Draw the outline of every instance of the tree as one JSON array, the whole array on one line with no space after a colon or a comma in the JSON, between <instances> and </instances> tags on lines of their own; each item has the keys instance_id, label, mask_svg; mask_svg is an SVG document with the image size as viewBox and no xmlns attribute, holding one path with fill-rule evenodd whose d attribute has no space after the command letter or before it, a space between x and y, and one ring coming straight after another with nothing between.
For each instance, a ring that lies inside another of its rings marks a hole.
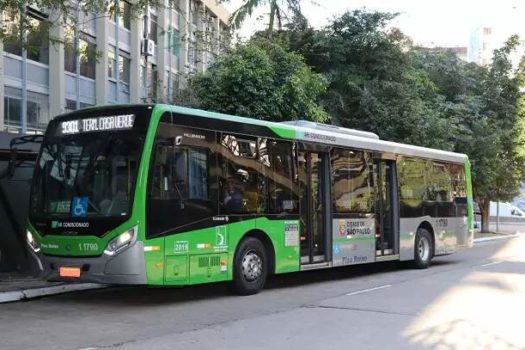
<instances>
[{"instance_id":1,"label":"tree","mask_svg":"<svg viewBox=\"0 0 525 350\"><path fill-rule=\"evenodd\" d=\"M4 13L7 20L2 23L2 30L0 33L0 38L15 39L27 46L27 44L24 33L31 32L32 27L31 18L26 15L26 10L29 6L33 8L42 10L51 15L49 19L50 25L55 25L64 24L76 26L78 21L77 13L93 13L99 16L106 16L111 17L120 11L119 0L84 0L72 1L50 0L5 0L0 3L0 13ZM137 0L132 3L130 7L130 13L125 15L137 16L142 13L149 7L158 7L164 3L159 0Z\"/></svg>"},{"instance_id":2,"label":"tree","mask_svg":"<svg viewBox=\"0 0 525 350\"><path fill-rule=\"evenodd\" d=\"M322 102L334 122L348 127L372 131L385 139L465 153L471 158L474 198L482 210L482 231L488 231L490 200L509 200L515 196L524 177L525 153L525 100L518 89L525 84L525 62L517 72L513 71L509 56L519 42L514 36L500 49L495 51L492 65L484 67L462 61L450 50L415 47L399 30L387 26L396 14L359 11L344 13L322 30L300 27L278 32L279 40L295 52L302 54L314 71L324 75L330 84Z\"/></svg>"},{"instance_id":3,"label":"tree","mask_svg":"<svg viewBox=\"0 0 525 350\"><path fill-rule=\"evenodd\" d=\"M518 70L514 73L509 55L520 45L518 36L512 36L503 47L494 51L493 60L485 75L481 85L482 91L480 98L482 103L481 116L473 121L474 127L479 133L474 138L474 143L469 145L464 151L471 155L474 165L473 183L475 200L479 203L482 214L482 231L489 231L490 201L509 201L519 193L520 184L525 178L525 149L524 130L525 112L523 108L523 95L520 91L525 75L523 61Z\"/></svg>"},{"instance_id":4,"label":"tree","mask_svg":"<svg viewBox=\"0 0 525 350\"><path fill-rule=\"evenodd\" d=\"M235 11L232 14L230 22L231 22L234 29L238 29L242 24L258 7L269 6L269 13L268 36L272 36L276 21L278 29L282 29L283 25L283 21L290 20L298 20L296 19L304 20L304 17L301 12L300 0L243 0L244 3Z\"/></svg>"},{"instance_id":5,"label":"tree","mask_svg":"<svg viewBox=\"0 0 525 350\"><path fill-rule=\"evenodd\" d=\"M319 97L326 91L326 83L321 75L313 73L303 60L301 56L287 51L279 45L265 40L259 40L245 44L241 44L223 55L204 73L200 73L190 80L190 85L196 96L201 106L207 109L225 113L248 116L266 120L279 121L305 119L321 122L328 120L328 115L318 104Z\"/></svg>"}]
</instances>

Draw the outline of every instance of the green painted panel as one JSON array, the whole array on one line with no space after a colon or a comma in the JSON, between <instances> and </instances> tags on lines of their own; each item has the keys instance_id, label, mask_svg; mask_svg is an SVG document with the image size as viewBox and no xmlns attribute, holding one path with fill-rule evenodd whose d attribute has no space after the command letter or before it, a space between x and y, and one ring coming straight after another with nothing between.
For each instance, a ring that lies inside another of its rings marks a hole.
<instances>
[{"instance_id":1,"label":"green painted panel","mask_svg":"<svg viewBox=\"0 0 525 350\"><path fill-rule=\"evenodd\" d=\"M164 285L165 258L165 253L164 238L148 239L144 243L146 270L148 284L157 285Z\"/></svg>"},{"instance_id":2,"label":"green painted panel","mask_svg":"<svg viewBox=\"0 0 525 350\"><path fill-rule=\"evenodd\" d=\"M227 265L228 261L228 253L221 253L217 254L195 255L190 256L190 283L193 284L223 281L229 280Z\"/></svg>"},{"instance_id":3,"label":"green painted panel","mask_svg":"<svg viewBox=\"0 0 525 350\"><path fill-rule=\"evenodd\" d=\"M188 260L188 255L175 255L173 256L166 256L165 271L165 284L171 284L173 283L178 284L187 284L188 282L189 271Z\"/></svg>"},{"instance_id":4,"label":"green painted panel","mask_svg":"<svg viewBox=\"0 0 525 350\"><path fill-rule=\"evenodd\" d=\"M273 244L275 252L275 273L282 273L299 271L300 257L300 243L299 239L300 235L299 229L300 225L298 220L269 220L266 218L258 218L256 221L256 228L266 233L269 237Z\"/></svg>"},{"instance_id":5,"label":"green painted panel","mask_svg":"<svg viewBox=\"0 0 525 350\"><path fill-rule=\"evenodd\" d=\"M270 129L275 133L281 137L281 138L294 139L296 138L296 132L294 128L287 126L271 126Z\"/></svg>"},{"instance_id":6,"label":"green painted panel","mask_svg":"<svg viewBox=\"0 0 525 350\"><path fill-rule=\"evenodd\" d=\"M470 242L474 243L473 242L474 230L474 218L473 199L473 195L471 175L471 164L468 158L465 162L466 189L467 193L467 199L468 227Z\"/></svg>"}]
</instances>

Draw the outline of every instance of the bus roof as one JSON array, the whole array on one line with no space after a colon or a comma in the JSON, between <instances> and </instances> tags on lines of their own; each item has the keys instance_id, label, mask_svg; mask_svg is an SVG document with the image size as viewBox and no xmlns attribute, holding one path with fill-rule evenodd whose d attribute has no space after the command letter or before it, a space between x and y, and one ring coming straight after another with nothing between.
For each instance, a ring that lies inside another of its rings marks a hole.
<instances>
[{"instance_id":1,"label":"bus roof","mask_svg":"<svg viewBox=\"0 0 525 350\"><path fill-rule=\"evenodd\" d=\"M330 145L362 149L379 152L383 152L459 163L463 163L469 158L464 154L382 140L374 133L307 121L293 121L280 123L207 111L173 105L155 104L128 104L126 105L96 106L85 110L93 111L98 110L111 110L126 107L152 108L156 107L168 111L193 116L254 125L267 128L282 138L313 142ZM60 119L68 119L79 114L79 110L55 118Z\"/></svg>"},{"instance_id":2,"label":"bus roof","mask_svg":"<svg viewBox=\"0 0 525 350\"><path fill-rule=\"evenodd\" d=\"M257 125L269 128L278 135L284 138L307 141L346 147L364 149L372 151L394 153L394 154L426 158L458 163L463 163L469 158L464 154L458 153L382 140L374 133L337 127L330 125L311 122L300 121L279 123L266 121L250 118L242 117L171 105L162 105L168 110L178 113L200 117L210 118Z\"/></svg>"}]
</instances>

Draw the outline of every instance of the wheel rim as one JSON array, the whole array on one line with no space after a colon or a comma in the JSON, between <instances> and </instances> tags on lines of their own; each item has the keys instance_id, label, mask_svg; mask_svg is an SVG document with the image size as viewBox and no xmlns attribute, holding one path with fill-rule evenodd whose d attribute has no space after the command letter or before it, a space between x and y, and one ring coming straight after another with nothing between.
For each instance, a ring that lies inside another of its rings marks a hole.
<instances>
[{"instance_id":1,"label":"wheel rim","mask_svg":"<svg viewBox=\"0 0 525 350\"><path fill-rule=\"evenodd\" d=\"M244 278L249 281L253 281L257 279L261 276L263 268L262 259L254 250L250 250L243 256L242 265L242 270Z\"/></svg>"},{"instance_id":2,"label":"wheel rim","mask_svg":"<svg viewBox=\"0 0 525 350\"><path fill-rule=\"evenodd\" d=\"M421 237L418 244L418 252L419 256L422 261L427 261L430 255L430 243L427 237Z\"/></svg>"}]
</instances>

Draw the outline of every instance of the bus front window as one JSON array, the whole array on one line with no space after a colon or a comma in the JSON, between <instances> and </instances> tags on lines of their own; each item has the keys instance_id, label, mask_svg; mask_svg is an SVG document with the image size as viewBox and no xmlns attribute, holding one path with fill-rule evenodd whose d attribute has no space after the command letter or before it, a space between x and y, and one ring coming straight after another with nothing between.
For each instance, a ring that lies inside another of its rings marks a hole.
<instances>
[{"instance_id":1,"label":"bus front window","mask_svg":"<svg viewBox=\"0 0 525 350\"><path fill-rule=\"evenodd\" d=\"M65 219L99 217L128 216L143 139L133 131L112 131L110 132L91 133L48 137L44 142L41 156L35 170L35 177L32 191L31 208L32 217L55 217Z\"/></svg>"}]
</instances>

